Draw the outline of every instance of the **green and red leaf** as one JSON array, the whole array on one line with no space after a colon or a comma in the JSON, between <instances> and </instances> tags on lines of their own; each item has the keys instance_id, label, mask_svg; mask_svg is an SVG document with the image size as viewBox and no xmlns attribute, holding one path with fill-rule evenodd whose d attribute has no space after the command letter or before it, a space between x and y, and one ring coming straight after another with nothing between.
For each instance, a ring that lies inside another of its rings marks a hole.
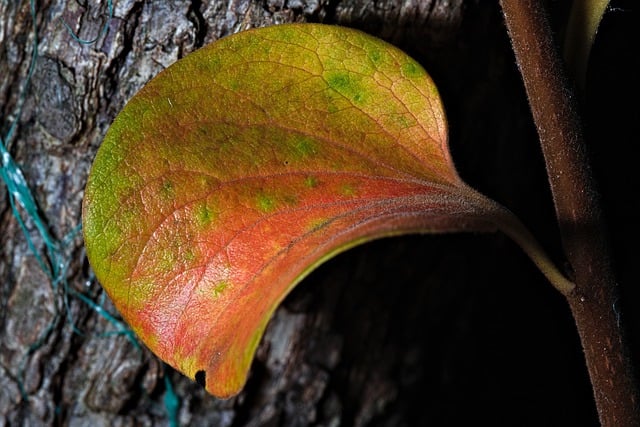
<instances>
[{"instance_id":1,"label":"green and red leaf","mask_svg":"<svg viewBox=\"0 0 640 427\"><path fill-rule=\"evenodd\" d=\"M132 98L114 122L98 152L87 184L83 210L83 225L88 257L97 277L121 313L145 344L167 363L200 382L215 396L226 397L238 392L245 382L254 353L270 317L283 298L309 271L333 255L359 243L386 236L418 232L502 229L525 240L529 239L503 209L466 186L457 175L448 150L446 124L442 104L433 81L416 61L387 43L357 31L339 27L299 24L251 30L227 37L197 51L169 67Z\"/></svg>"}]
</instances>

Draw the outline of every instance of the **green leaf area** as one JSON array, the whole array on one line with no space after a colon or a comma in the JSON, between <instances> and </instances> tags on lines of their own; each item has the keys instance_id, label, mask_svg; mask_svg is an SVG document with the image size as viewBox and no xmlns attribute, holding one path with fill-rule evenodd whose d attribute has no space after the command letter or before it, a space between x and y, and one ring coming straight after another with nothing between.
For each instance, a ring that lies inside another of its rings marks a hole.
<instances>
[{"instance_id":1,"label":"green leaf area","mask_svg":"<svg viewBox=\"0 0 640 427\"><path fill-rule=\"evenodd\" d=\"M226 398L238 392L245 382L256 349L269 318L288 292L313 268L343 250L371 239L408 233L504 229L545 263L546 259L507 211L466 186L456 172L448 150L446 124L442 104L434 83L418 63L389 44L358 31L334 26L299 24L251 30L227 37L190 54L161 73L133 97L115 120L97 154L87 183L83 209L83 226L88 257L96 275L122 315L147 346L169 364L204 385L211 394Z\"/></svg>"}]
</instances>

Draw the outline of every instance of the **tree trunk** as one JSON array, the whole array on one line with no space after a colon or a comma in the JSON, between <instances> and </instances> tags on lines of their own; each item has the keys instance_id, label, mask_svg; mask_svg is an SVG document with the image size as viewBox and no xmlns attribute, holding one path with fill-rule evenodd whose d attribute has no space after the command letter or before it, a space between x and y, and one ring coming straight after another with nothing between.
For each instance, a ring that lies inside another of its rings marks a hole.
<instances>
[{"instance_id":1,"label":"tree trunk","mask_svg":"<svg viewBox=\"0 0 640 427\"><path fill-rule=\"evenodd\" d=\"M18 207L35 247L31 248L15 216L6 185L0 183L0 425L84 425L339 426L390 426L479 424L504 425L596 425L597 418L579 341L565 301L510 241L499 235L418 236L383 240L356 248L323 265L294 290L274 316L259 349L248 384L239 396L222 402L206 394L200 386L168 368L128 335L115 333L122 324L103 313L118 315L93 277L85 257L79 225L83 189L92 160L111 121L130 97L158 72L200 46L243 29L286 22L309 21L353 26L394 43L423 63L438 85L449 117L452 152L460 173L469 183L514 210L559 260L559 244L540 151L497 1L336 0L115 1L111 20L107 2L35 1L35 24L28 2L0 2L0 136L24 174L51 235L60 243L51 255L37 229L37 219ZM634 208L614 203L625 173L607 174L607 166L621 160L610 155L595 165L606 179L604 189L608 216L617 220L612 229L624 299L620 306L630 312L640 299L631 286L631 244L639 231L625 229L634 218L620 213ZM637 337L639 314L630 315L630 337ZM38 54L29 77L36 25ZM591 127L597 137L602 127Z\"/></svg>"}]
</instances>

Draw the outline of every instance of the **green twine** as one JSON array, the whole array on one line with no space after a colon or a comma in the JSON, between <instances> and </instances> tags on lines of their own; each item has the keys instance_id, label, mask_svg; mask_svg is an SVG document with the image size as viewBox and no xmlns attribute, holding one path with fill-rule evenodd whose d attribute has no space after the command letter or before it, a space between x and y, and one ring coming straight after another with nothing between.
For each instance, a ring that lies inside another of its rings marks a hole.
<instances>
[{"instance_id":1,"label":"green twine","mask_svg":"<svg viewBox=\"0 0 640 427\"><path fill-rule=\"evenodd\" d=\"M13 215L16 219L27 242L29 249L36 259L40 267L50 278L54 291L62 284L64 297L63 301L68 322L76 334L84 335L75 326L69 307L69 296L77 298L110 323L116 330L102 334L102 336L125 335L137 349L141 347L132 330L106 310L101 303L97 303L88 296L69 287L67 272L70 261L64 253L65 249L81 229L79 224L61 242L51 235L46 221L40 210L21 169L14 160L7 148L12 139L25 102L29 84L33 75L38 55L38 43L35 0L30 0L30 14L34 23L32 51L28 72L17 102L15 117L4 139L0 136L0 179L7 187L9 200ZM27 402L28 398L23 381L29 356L44 345L59 318L58 312L36 340L29 347L18 368L18 386L23 400ZM164 380L166 389L164 402L171 427L178 427L179 398L175 393L169 377L165 372ZM82 39L75 34L65 21L64 25L77 42L83 44L93 44L106 33L113 15L113 2L107 1L109 16L101 31L95 38L90 40ZM47 262L37 249L22 213L33 222L45 246Z\"/></svg>"},{"instance_id":2,"label":"green twine","mask_svg":"<svg viewBox=\"0 0 640 427\"><path fill-rule=\"evenodd\" d=\"M33 75L38 55L38 44L35 0L30 0L30 9L32 21L34 22L32 52L29 69L18 99L15 117L4 139L0 135L0 179L7 187L9 200L13 215L16 219L27 242L29 249L36 259L40 267L47 275L55 292L61 284L63 291L63 302L68 322L75 333L83 335L73 321L69 307L69 296L77 298L110 323L116 329L100 336L124 335L132 342L136 349L140 350L141 346L130 328L103 307L102 302L98 303L86 295L71 288L67 279L67 272L70 261L63 251L82 228L79 224L61 242L51 235L46 221L40 210L21 169L14 160L7 148L13 136L25 102L29 84ZM57 311L53 319L27 351L18 368L18 386L23 400L27 402L28 398L23 381L29 356L44 345L59 318ZM164 380L165 392L164 403L171 427L178 427L179 398L175 393L170 379L165 370ZM64 25L74 39L80 44L93 44L106 33L113 15L113 2L107 1L109 16L101 31L94 39L88 40L79 38L65 21ZM37 249L22 213L33 222L45 246L47 262Z\"/></svg>"},{"instance_id":3,"label":"green twine","mask_svg":"<svg viewBox=\"0 0 640 427\"><path fill-rule=\"evenodd\" d=\"M107 32L110 23L113 17L113 5L112 0L108 0L107 3L108 13L108 17L100 32L95 38L91 39L83 39L79 37L67 23L63 21L64 26L75 41L81 44L88 45L94 43Z\"/></svg>"},{"instance_id":4,"label":"green twine","mask_svg":"<svg viewBox=\"0 0 640 427\"><path fill-rule=\"evenodd\" d=\"M1 158L0 171L0 177L7 187L11 208L25 236L30 249L34 254L41 268L52 278L56 276L58 265L56 261L58 249L39 212L34 198L21 171L6 148L11 141L24 105L29 84L33 75L38 54L38 41L37 30L35 25L36 17L35 0L30 0L30 12L34 24L32 53L28 72L17 103L15 118L9 129L5 138L6 144L0 135L0 154ZM50 268L46 265L36 250L20 211L17 209L16 202L23 208L27 216L32 219L42 238L52 262Z\"/></svg>"},{"instance_id":5,"label":"green twine","mask_svg":"<svg viewBox=\"0 0 640 427\"><path fill-rule=\"evenodd\" d=\"M164 364L164 378L165 388L164 403L167 413L169 419L169 423L170 427L178 427L179 423L178 422L179 399L173 388L172 383L167 371L171 369L168 365Z\"/></svg>"},{"instance_id":6,"label":"green twine","mask_svg":"<svg viewBox=\"0 0 640 427\"><path fill-rule=\"evenodd\" d=\"M68 289L66 292L82 301L98 314L104 318L115 327L114 331L105 332L105 333L99 335L106 337L114 335L125 335L138 351L142 349L132 330L129 328L122 322L117 319L102 306L102 304L98 304L86 295L73 289Z\"/></svg>"}]
</instances>

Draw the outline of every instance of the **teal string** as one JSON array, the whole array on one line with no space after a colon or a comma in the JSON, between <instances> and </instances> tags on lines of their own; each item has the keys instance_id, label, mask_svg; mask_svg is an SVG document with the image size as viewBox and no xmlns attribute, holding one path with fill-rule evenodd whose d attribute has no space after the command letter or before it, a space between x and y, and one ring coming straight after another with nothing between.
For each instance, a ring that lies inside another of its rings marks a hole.
<instances>
[{"instance_id":1,"label":"teal string","mask_svg":"<svg viewBox=\"0 0 640 427\"><path fill-rule=\"evenodd\" d=\"M29 85L35 70L38 57L38 39L36 21L36 9L35 0L30 0L30 13L33 23L33 33L32 52L28 72L19 94L13 121L4 138L0 135L0 180L5 184L12 213L20 227L30 251L34 256L38 264L50 280L55 292L62 284L64 297L63 301L68 321L75 332L81 334L71 317L68 299L69 295L79 299L117 328L116 333L126 335L138 349L140 346L131 330L107 311L84 294L70 288L67 278L67 272L70 261L63 251L81 230L81 225L76 226L61 242L51 235L47 222L40 210L21 169L7 148L14 137L27 95ZM59 318L59 314L55 313L54 317L37 339L29 346L19 367L18 384L22 396L25 402L28 398L23 381L28 357L45 343ZM46 249L46 257L37 249L26 221L32 221ZM109 0L110 17L112 14L112 4Z\"/></svg>"},{"instance_id":2,"label":"teal string","mask_svg":"<svg viewBox=\"0 0 640 427\"><path fill-rule=\"evenodd\" d=\"M168 365L164 364L164 378L165 388L164 403L167 414L169 419L169 423L170 427L179 427L178 418L178 413L180 402L178 397L174 390L168 371L171 369Z\"/></svg>"},{"instance_id":3,"label":"teal string","mask_svg":"<svg viewBox=\"0 0 640 427\"><path fill-rule=\"evenodd\" d=\"M110 23L113 17L113 5L112 0L108 0L107 3L108 13L108 17L100 32L95 38L91 39L83 39L79 37L67 23L63 21L64 26L75 41L81 44L89 45L94 43L107 32Z\"/></svg>"},{"instance_id":4,"label":"teal string","mask_svg":"<svg viewBox=\"0 0 640 427\"><path fill-rule=\"evenodd\" d=\"M8 149L18 124L26 98L30 82L34 73L38 56L38 43L35 0L30 0L30 12L33 23L33 35L32 52L28 72L19 95L14 118L4 139L0 136L0 180L6 185L12 213L16 219L27 242L30 251L36 259L40 267L48 276L55 292L62 285L64 298L63 302L67 316L67 321L75 333L83 335L73 321L69 307L69 296L79 299L113 326L115 330L106 332L100 336L125 335L136 348L141 350L141 346L132 330L128 326L106 310L101 303L97 303L87 295L70 287L67 278L67 272L70 261L64 252L81 229L81 225L76 226L61 242L51 235L47 222L40 210L21 169L11 155ZM28 402L28 396L23 381L29 356L44 345L60 316L56 309L54 317L37 339L29 347L19 366L17 382L23 400ZM165 374L164 378L166 391L164 401L171 427L178 427L179 398L175 393L169 377ZM101 31L93 40L80 39L65 22L65 26L75 40L82 44L92 44L107 32L109 24L113 16L113 2L107 1L109 16ZM46 249L46 259L38 252L22 212L26 217L32 221Z\"/></svg>"}]
</instances>

